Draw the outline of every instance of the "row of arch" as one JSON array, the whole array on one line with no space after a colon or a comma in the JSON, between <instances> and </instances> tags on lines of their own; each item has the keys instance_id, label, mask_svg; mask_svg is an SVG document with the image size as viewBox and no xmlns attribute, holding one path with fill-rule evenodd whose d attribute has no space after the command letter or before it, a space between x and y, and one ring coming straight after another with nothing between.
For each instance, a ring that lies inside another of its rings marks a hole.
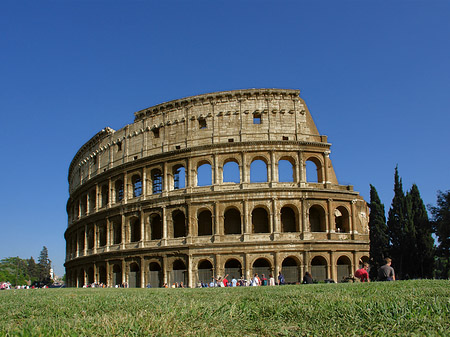
<instances>
[{"instance_id":1,"label":"row of arch","mask_svg":"<svg viewBox=\"0 0 450 337\"><path fill-rule=\"evenodd\" d=\"M183 259L177 259L165 270L159 261L150 262L144 271L139 262L131 262L126 268L122 262L111 262L110 266L101 265L96 269L92 266L68 271L69 286L80 287L86 284L97 283L113 286L127 284L128 287L137 288L149 285L154 288L163 286L163 283L178 283L189 284L189 271ZM322 282L328 279L334 279L339 282L352 275L357 266L353 266L350 258L346 254L337 258L335 275L331 275L331 267L323 256L316 256L311 259L309 266L303 266L297 257L293 256L287 257L282 261L280 271L284 276L287 284L296 284L301 282L305 271L309 270L314 280L318 282ZM253 262L249 270L244 269L239 259L231 258L224 263L223 275L228 275L228 279L250 278L255 274L276 277L274 267L269 259L260 257ZM213 277L218 276L213 262L208 259L201 259L193 269L192 286L202 283L210 283ZM363 256L360 260L361 264L368 261L368 256Z\"/></svg>"},{"instance_id":2,"label":"row of arch","mask_svg":"<svg viewBox=\"0 0 450 337\"><path fill-rule=\"evenodd\" d=\"M121 202L126 199L140 197L144 194L158 194L166 190L174 190L183 189L189 185L202 187L223 183L240 183L247 180L241 166L239 159L233 157L225 160L222 166L218 167L221 179L215 179L215 170L210 160L205 159L198 162L195 169L192 183L188 182L186 168L183 163L174 164L166 174L164 168L157 167L150 170L149 174L144 177L142 172L132 172L130 181L121 177L117 177L110 183L101 183L98 189L93 189L79 198L72 207L71 218L75 219L109 205ZM264 156L260 155L254 157L249 165L250 169L249 182L254 183L268 182L275 180L279 182L300 182L299 173L296 168L296 162L294 158L289 156L281 157L273 169L278 172L278 179L271 178L269 172L269 160ZM306 182L322 182L324 175L322 161L315 155L305 160ZM168 181L166 186L165 175Z\"/></svg>"}]
</instances>

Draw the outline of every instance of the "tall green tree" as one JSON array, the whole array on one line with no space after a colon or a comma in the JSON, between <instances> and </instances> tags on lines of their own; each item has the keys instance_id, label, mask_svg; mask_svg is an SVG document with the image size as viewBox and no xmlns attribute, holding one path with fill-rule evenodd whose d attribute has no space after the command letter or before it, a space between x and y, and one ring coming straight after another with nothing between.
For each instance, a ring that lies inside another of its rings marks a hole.
<instances>
[{"instance_id":1,"label":"tall green tree","mask_svg":"<svg viewBox=\"0 0 450 337\"><path fill-rule=\"evenodd\" d=\"M51 278L50 276L51 262L48 257L48 250L46 246L43 246L43 248L40 253L39 260L38 258L39 277L39 281L45 283L49 283Z\"/></svg>"},{"instance_id":2,"label":"tall green tree","mask_svg":"<svg viewBox=\"0 0 450 337\"><path fill-rule=\"evenodd\" d=\"M432 214L432 225L438 240L437 254L439 258L437 262L438 268L438 277L443 278L450 278L450 190L445 192L438 191L437 196L437 206L428 206L431 214Z\"/></svg>"},{"instance_id":3,"label":"tall green tree","mask_svg":"<svg viewBox=\"0 0 450 337\"><path fill-rule=\"evenodd\" d=\"M35 281L38 280L39 276L39 271L38 266L35 261L33 257L31 256L27 261L27 270L31 281Z\"/></svg>"},{"instance_id":4,"label":"tall green tree","mask_svg":"<svg viewBox=\"0 0 450 337\"><path fill-rule=\"evenodd\" d=\"M380 266L384 264L384 258L388 257L389 249L389 240L386 222L384 203L382 204L375 187L370 184L370 201L369 205L370 211L369 221L370 239L370 264L371 266L369 274L371 279L376 279L377 275L377 271Z\"/></svg>"},{"instance_id":5,"label":"tall green tree","mask_svg":"<svg viewBox=\"0 0 450 337\"><path fill-rule=\"evenodd\" d=\"M414 228L415 245L411 245L411 249L416 249L411 251L409 264L410 268L410 275L415 278L433 278L434 254L434 240L432 236L432 227L428 217L427 211L416 184L413 184L411 190L407 193L407 197L411 205L411 215Z\"/></svg>"}]
</instances>

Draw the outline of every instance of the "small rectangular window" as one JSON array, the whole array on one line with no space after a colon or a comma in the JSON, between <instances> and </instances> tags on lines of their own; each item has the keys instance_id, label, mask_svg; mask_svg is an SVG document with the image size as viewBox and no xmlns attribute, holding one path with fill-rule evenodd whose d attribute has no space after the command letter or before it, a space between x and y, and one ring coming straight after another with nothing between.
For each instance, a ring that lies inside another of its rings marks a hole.
<instances>
[{"instance_id":1,"label":"small rectangular window","mask_svg":"<svg viewBox=\"0 0 450 337\"><path fill-rule=\"evenodd\" d=\"M261 124L262 120L261 119L261 114L259 113L255 113L253 116L253 124Z\"/></svg>"},{"instance_id":2,"label":"small rectangular window","mask_svg":"<svg viewBox=\"0 0 450 337\"><path fill-rule=\"evenodd\" d=\"M179 145L175 146L176 149L178 150L182 147Z\"/></svg>"},{"instance_id":3,"label":"small rectangular window","mask_svg":"<svg viewBox=\"0 0 450 337\"><path fill-rule=\"evenodd\" d=\"M230 143L235 141L233 140L235 139L231 138L227 140L229 141L227 142L231 142Z\"/></svg>"},{"instance_id":4,"label":"small rectangular window","mask_svg":"<svg viewBox=\"0 0 450 337\"><path fill-rule=\"evenodd\" d=\"M134 156L134 160L137 160L138 158L138 156Z\"/></svg>"},{"instance_id":5,"label":"small rectangular window","mask_svg":"<svg viewBox=\"0 0 450 337\"><path fill-rule=\"evenodd\" d=\"M154 129L153 132L154 138L159 138L160 136L159 129Z\"/></svg>"},{"instance_id":6,"label":"small rectangular window","mask_svg":"<svg viewBox=\"0 0 450 337\"><path fill-rule=\"evenodd\" d=\"M206 119L201 119L197 120L199 121L199 127L200 129L204 129L208 127L207 126Z\"/></svg>"},{"instance_id":7,"label":"small rectangular window","mask_svg":"<svg viewBox=\"0 0 450 337\"><path fill-rule=\"evenodd\" d=\"M122 143L121 142L117 142L117 151L121 151L122 149Z\"/></svg>"},{"instance_id":8,"label":"small rectangular window","mask_svg":"<svg viewBox=\"0 0 450 337\"><path fill-rule=\"evenodd\" d=\"M283 136L283 140L289 140L289 137L287 136Z\"/></svg>"}]
</instances>

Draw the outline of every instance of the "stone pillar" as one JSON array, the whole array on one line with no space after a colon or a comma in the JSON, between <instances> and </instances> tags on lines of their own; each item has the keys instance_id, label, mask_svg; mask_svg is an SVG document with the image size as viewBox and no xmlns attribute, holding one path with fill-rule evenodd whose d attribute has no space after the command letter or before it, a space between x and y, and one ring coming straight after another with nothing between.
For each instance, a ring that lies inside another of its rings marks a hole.
<instances>
[{"instance_id":1,"label":"stone pillar","mask_svg":"<svg viewBox=\"0 0 450 337\"><path fill-rule=\"evenodd\" d=\"M277 202L276 198L272 198L272 209L273 227L273 232L275 233L279 233L281 232L280 225L280 212L278 211Z\"/></svg>"},{"instance_id":2,"label":"stone pillar","mask_svg":"<svg viewBox=\"0 0 450 337\"><path fill-rule=\"evenodd\" d=\"M96 198L95 202L94 211L97 212L100 207L101 195L100 191L101 191L98 184L96 184L95 187L96 191L95 192Z\"/></svg>"},{"instance_id":3,"label":"stone pillar","mask_svg":"<svg viewBox=\"0 0 450 337\"><path fill-rule=\"evenodd\" d=\"M123 249L126 242L127 244L126 229L126 218L124 214L122 214L121 217L121 224L122 222L121 231L121 241L122 247Z\"/></svg>"},{"instance_id":4,"label":"stone pillar","mask_svg":"<svg viewBox=\"0 0 450 337\"><path fill-rule=\"evenodd\" d=\"M326 221L326 231L327 233L334 232L334 221L333 210L332 205L333 199L329 198L327 202L328 214L328 218L327 216L328 221Z\"/></svg>"},{"instance_id":5,"label":"stone pillar","mask_svg":"<svg viewBox=\"0 0 450 337\"><path fill-rule=\"evenodd\" d=\"M126 203L128 199L128 194L129 188L127 172L124 173L123 188L123 199L124 203Z\"/></svg>"},{"instance_id":6,"label":"stone pillar","mask_svg":"<svg viewBox=\"0 0 450 337\"><path fill-rule=\"evenodd\" d=\"M98 229L97 223L94 223L93 226L93 249L92 249L94 254L96 254L97 246L98 248L98 243L97 241L98 237L97 233Z\"/></svg>"},{"instance_id":7,"label":"stone pillar","mask_svg":"<svg viewBox=\"0 0 450 337\"><path fill-rule=\"evenodd\" d=\"M274 276L276 284L278 281L277 276L278 278L279 271L281 271L280 258L280 254L279 252L275 252L274 259Z\"/></svg>"},{"instance_id":8,"label":"stone pillar","mask_svg":"<svg viewBox=\"0 0 450 337\"><path fill-rule=\"evenodd\" d=\"M195 287L193 277L193 260L192 255L188 255L187 257L188 271L187 269L188 275L188 285L190 288L194 288Z\"/></svg>"},{"instance_id":9,"label":"stone pillar","mask_svg":"<svg viewBox=\"0 0 450 337\"><path fill-rule=\"evenodd\" d=\"M162 207L161 216L161 218L163 230L162 244L165 245L167 244L168 235L168 231L166 215L166 208L164 207Z\"/></svg>"},{"instance_id":10,"label":"stone pillar","mask_svg":"<svg viewBox=\"0 0 450 337\"><path fill-rule=\"evenodd\" d=\"M140 238L140 245L142 245L145 240L146 242L145 233L146 233L145 228L145 215L143 210L141 208L140 215L140 231L141 229Z\"/></svg>"},{"instance_id":11,"label":"stone pillar","mask_svg":"<svg viewBox=\"0 0 450 337\"><path fill-rule=\"evenodd\" d=\"M219 207L217 202L214 202L214 213L213 217L214 231L213 233L215 236L216 237L223 234L223 221L219 221L223 219L221 219L219 213Z\"/></svg>"},{"instance_id":12,"label":"stone pillar","mask_svg":"<svg viewBox=\"0 0 450 337\"><path fill-rule=\"evenodd\" d=\"M305 163L303 157L303 153L302 151L298 151L299 173L299 177L300 183L305 183L307 179L306 178L306 172Z\"/></svg>"},{"instance_id":13,"label":"stone pillar","mask_svg":"<svg viewBox=\"0 0 450 337\"><path fill-rule=\"evenodd\" d=\"M329 266L331 273L329 277L329 278L334 280L337 282L341 281L337 279L337 272L336 257L336 253L335 251L331 251L330 254L330 266Z\"/></svg>"},{"instance_id":14,"label":"stone pillar","mask_svg":"<svg viewBox=\"0 0 450 337\"><path fill-rule=\"evenodd\" d=\"M110 208L113 202L113 188L111 178L109 178L108 181L108 192L109 190L108 199L108 205Z\"/></svg>"},{"instance_id":15,"label":"stone pillar","mask_svg":"<svg viewBox=\"0 0 450 337\"><path fill-rule=\"evenodd\" d=\"M140 279L141 287L141 288L145 288L146 284L146 274L145 261L143 256L141 256L140 259L140 275L141 281Z\"/></svg>"},{"instance_id":16,"label":"stone pillar","mask_svg":"<svg viewBox=\"0 0 450 337\"><path fill-rule=\"evenodd\" d=\"M88 238L87 236L88 232L87 230L88 228L86 223L84 231L84 246L83 248L84 256L88 255L87 254L87 244Z\"/></svg>"},{"instance_id":17,"label":"stone pillar","mask_svg":"<svg viewBox=\"0 0 450 337\"><path fill-rule=\"evenodd\" d=\"M162 272L163 274L163 283L165 283L170 287L168 275L168 260L166 255L164 255L163 258Z\"/></svg>"},{"instance_id":18,"label":"stone pillar","mask_svg":"<svg viewBox=\"0 0 450 337\"><path fill-rule=\"evenodd\" d=\"M276 167L275 156L273 151L270 151L270 156L271 166L270 164L271 169L271 173L270 182L278 182L278 177ZM270 116L270 113L269 114Z\"/></svg>"},{"instance_id":19,"label":"stone pillar","mask_svg":"<svg viewBox=\"0 0 450 337\"><path fill-rule=\"evenodd\" d=\"M111 222L109 218L107 216L106 219L106 245L107 249L111 246L112 242L111 237Z\"/></svg>"},{"instance_id":20,"label":"stone pillar","mask_svg":"<svg viewBox=\"0 0 450 337\"><path fill-rule=\"evenodd\" d=\"M127 265L124 259L122 259L122 269L121 267L122 271L122 283L124 283L128 281L128 274L126 268L127 270Z\"/></svg>"},{"instance_id":21,"label":"stone pillar","mask_svg":"<svg viewBox=\"0 0 450 337\"><path fill-rule=\"evenodd\" d=\"M243 224L244 230L244 234L250 234L251 232L251 227L250 229L251 224L249 224L248 205L248 200L244 199L243 204L243 220L244 218Z\"/></svg>"},{"instance_id":22,"label":"stone pillar","mask_svg":"<svg viewBox=\"0 0 450 337\"><path fill-rule=\"evenodd\" d=\"M326 151L322 154L324 154L324 165L323 174L324 174L323 178L323 182L328 183L330 183L329 178L329 174L328 170L329 162L330 158L329 160L330 151Z\"/></svg>"},{"instance_id":23,"label":"stone pillar","mask_svg":"<svg viewBox=\"0 0 450 337\"><path fill-rule=\"evenodd\" d=\"M167 162L164 162L163 165L163 173L162 171L163 179L163 184L162 189L163 195L167 195L168 190L167 177L168 177L167 170Z\"/></svg>"},{"instance_id":24,"label":"stone pillar","mask_svg":"<svg viewBox=\"0 0 450 337\"><path fill-rule=\"evenodd\" d=\"M355 229L356 225L356 221L357 221L356 217L357 213L356 208L356 204L357 200L355 199L351 201L351 216L349 219L349 231L352 235L357 233L356 232Z\"/></svg>"},{"instance_id":25,"label":"stone pillar","mask_svg":"<svg viewBox=\"0 0 450 337\"><path fill-rule=\"evenodd\" d=\"M242 152L241 155L242 159L242 163L240 171L241 171L241 183L248 183L249 181L248 173L247 162L246 157L244 152Z\"/></svg>"},{"instance_id":26,"label":"stone pillar","mask_svg":"<svg viewBox=\"0 0 450 337\"><path fill-rule=\"evenodd\" d=\"M308 207L307 202L305 198L302 198L301 201L301 206L302 214L301 212L302 225L302 229L303 233L304 233L308 232L308 228L307 223L308 225L308 219L307 215L308 211Z\"/></svg>"},{"instance_id":27,"label":"stone pillar","mask_svg":"<svg viewBox=\"0 0 450 337\"><path fill-rule=\"evenodd\" d=\"M214 167L213 168L214 172L213 177L213 185L218 185L220 184L219 179L219 168L218 159L216 154L213 154L213 163Z\"/></svg>"},{"instance_id":28,"label":"stone pillar","mask_svg":"<svg viewBox=\"0 0 450 337\"><path fill-rule=\"evenodd\" d=\"M244 258L245 267L244 265L245 271L245 279L249 281L251 281L251 276L252 278L251 272L250 259L249 254L245 253Z\"/></svg>"},{"instance_id":29,"label":"stone pillar","mask_svg":"<svg viewBox=\"0 0 450 337\"><path fill-rule=\"evenodd\" d=\"M145 196L146 197L148 193L147 188L147 172L145 168L143 169L142 178L142 196L143 196L145 200Z\"/></svg>"}]
</instances>

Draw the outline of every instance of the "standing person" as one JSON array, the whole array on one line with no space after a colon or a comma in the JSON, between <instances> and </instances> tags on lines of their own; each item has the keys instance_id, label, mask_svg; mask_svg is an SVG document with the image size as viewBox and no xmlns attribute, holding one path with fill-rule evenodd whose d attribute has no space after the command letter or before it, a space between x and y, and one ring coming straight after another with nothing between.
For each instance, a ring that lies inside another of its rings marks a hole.
<instances>
[{"instance_id":1,"label":"standing person","mask_svg":"<svg viewBox=\"0 0 450 337\"><path fill-rule=\"evenodd\" d=\"M267 284L267 277L266 279L265 274L262 274L261 283L262 286L267 286L268 282Z\"/></svg>"},{"instance_id":2,"label":"standing person","mask_svg":"<svg viewBox=\"0 0 450 337\"><path fill-rule=\"evenodd\" d=\"M356 271L354 275L356 278L360 279L361 282L370 282L368 271L369 267L369 264L365 262L363 265L363 267L357 270Z\"/></svg>"},{"instance_id":3,"label":"standing person","mask_svg":"<svg viewBox=\"0 0 450 337\"><path fill-rule=\"evenodd\" d=\"M257 273L255 273L253 278L251 282L251 285L254 286L258 286L260 285L259 278Z\"/></svg>"},{"instance_id":4,"label":"standing person","mask_svg":"<svg viewBox=\"0 0 450 337\"><path fill-rule=\"evenodd\" d=\"M224 287L228 287L229 285L229 281L227 279L228 275L229 274L225 275L222 282Z\"/></svg>"},{"instance_id":5,"label":"standing person","mask_svg":"<svg viewBox=\"0 0 450 337\"><path fill-rule=\"evenodd\" d=\"M282 273L280 272L282 271L279 271L278 278L278 285L284 285L285 283L285 279Z\"/></svg>"},{"instance_id":6,"label":"standing person","mask_svg":"<svg viewBox=\"0 0 450 337\"><path fill-rule=\"evenodd\" d=\"M395 274L394 270L391 266L392 260L389 258L385 258L385 265L379 268L378 273L378 280L381 281L395 281Z\"/></svg>"},{"instance_id":7,"label":"standing person","mask_svg":"<svg viewBox=\"0 0 450 337\"><path fill-rule=\"evenodd\" d=\"M269 286L275 286L275 280L272 274L270 274L269 277Z\"/></svg>"},{"instance_id":8,"label":"standing person","mask_svg":"<svg viewBox=\"0 0 450 337\"><path fill-rule=\"evenodd\" d=\"M233 276L232 281L231 279L232 287L236 287L237 285L237 281L238 283L237 279Z\"/></svg>"},{"instance_id":9,"label":"standing person","mask_svg":"<svg viewBox=\"0 0 450 337\"><path fill-rule=\"evenodd\" d=\"M313 279L310 273L308 272L306 272L303 278L303 282L301 283L306 284L313 284Z\"/></svg>"}]
</instances>

